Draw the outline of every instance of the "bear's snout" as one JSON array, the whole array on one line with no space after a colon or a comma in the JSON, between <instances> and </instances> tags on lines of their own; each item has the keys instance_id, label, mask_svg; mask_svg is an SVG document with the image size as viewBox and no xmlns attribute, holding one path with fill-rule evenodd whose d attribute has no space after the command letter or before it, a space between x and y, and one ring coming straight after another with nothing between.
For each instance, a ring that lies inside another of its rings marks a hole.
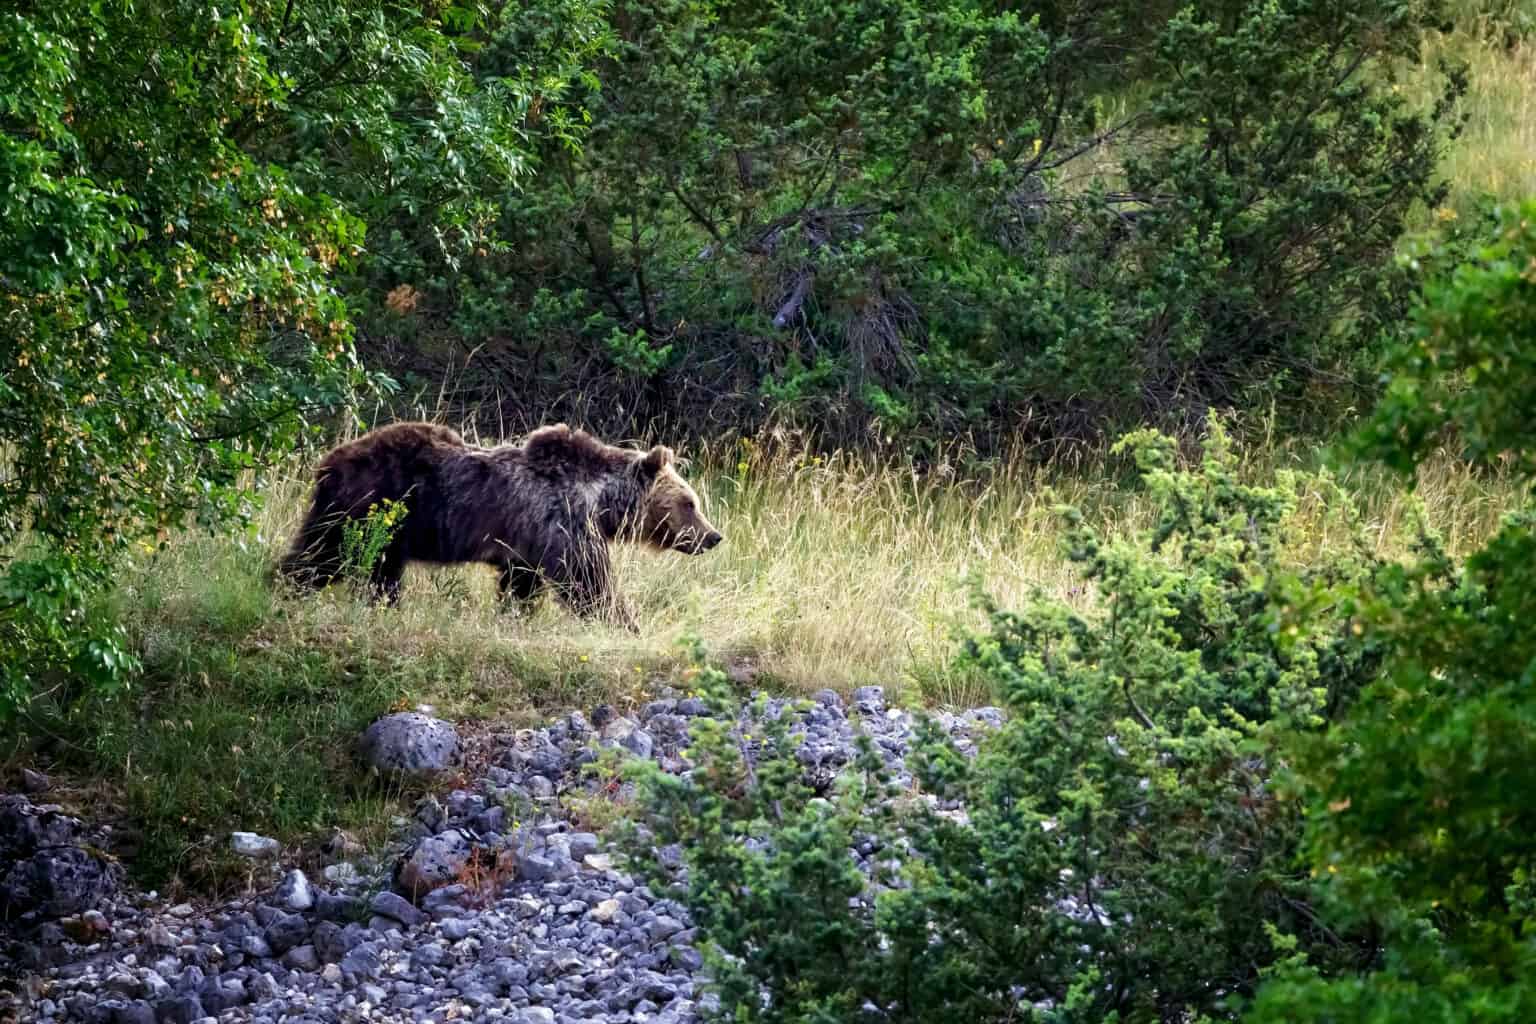
<instances>
[{"instance_id":1,"label":"bear's snout","mask_svg":"<svg viewBox=\"0 0 1536 1024\"><path fill-rule=\"evenodd\" d=\"M723 535L712 527L702 531L690 528L681 532L671 545L672 549L689 555L699 555L715 547L723 541Z\"/></svg>"}]
</instances>

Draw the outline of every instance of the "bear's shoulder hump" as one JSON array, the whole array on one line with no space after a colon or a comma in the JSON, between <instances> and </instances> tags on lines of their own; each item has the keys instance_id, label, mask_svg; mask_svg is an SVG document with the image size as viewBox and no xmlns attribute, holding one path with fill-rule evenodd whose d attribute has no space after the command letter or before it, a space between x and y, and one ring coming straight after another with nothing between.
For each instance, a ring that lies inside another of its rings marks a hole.
<instances>
[{"instance_id":1,"label":"bear's shoulder hump","mask_svg":"<svg viewBox=\"0 0 1536 1024\"><path fill-rule=\"evenodd\" d=\"M539 428L528 435L522 446L523 460L532 468L543 472L596 471L609 468L614 459L609 447L585 432L561 423Z\"/></svg>"}]
</instances>

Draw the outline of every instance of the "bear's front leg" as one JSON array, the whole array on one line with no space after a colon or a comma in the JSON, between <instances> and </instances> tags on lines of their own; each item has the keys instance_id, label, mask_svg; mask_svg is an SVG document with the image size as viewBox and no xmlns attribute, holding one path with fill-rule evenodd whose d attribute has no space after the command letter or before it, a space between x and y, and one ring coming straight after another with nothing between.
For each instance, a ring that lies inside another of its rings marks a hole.
<instances>
[{"instance_id":1,"label":"bear's front leg","mask_svg":"<svg viewBox=\"0 0 1536 1024\"><path fill-rule=\"evenodd\" d=\"M531 605L543 588L544 582L538 571L524 562L507 562L501 566L498 582L499 597L504 606L515 603L526 612L531 610Z\"/></svg>"},{"instance_id":2,"label":"bear's front leg","mask_svg":"<svg viewBox=\"0 0 1536 1024\"><path fill-rule=\"evenodd\" d=\"M605 550L586 554L580 560L568 559L559 564L559 568L565 570L565 578L556 580L557 592L562 601L575 613L584 618L596 618L609 624L619 626L633 633L639 633L638 621L625 601L612 588L612 570L607 554Z\"/></svg>"},{"instance_id":3,"label":"bear's front leg","mask_svg":"<svg viewBox=\"0 0 1536 1024\"><path fill-rule=\"evenodd\" d=\"M369 588L370 600L382 600L391 607L398 604L407 560L398 545L391 545L386 551L370 573Z\"/></svg>"}]
</instances>

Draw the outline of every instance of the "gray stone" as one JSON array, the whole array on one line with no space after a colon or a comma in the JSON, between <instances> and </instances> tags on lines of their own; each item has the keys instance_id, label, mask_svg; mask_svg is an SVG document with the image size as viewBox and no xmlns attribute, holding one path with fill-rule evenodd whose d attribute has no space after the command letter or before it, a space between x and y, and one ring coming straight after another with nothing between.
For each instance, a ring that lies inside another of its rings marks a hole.
<instances>
[{"instance_id":1,"label":"gray stone","mask_svg":"<svg viewBox=\"0 0 1536 1024\"><path fill-rule=\"evenodd\" d=\"M862 714L866 715L883 713L886 708L884 688L879 686L865 686L856 689L853 696L853 702L856 709Z\"/></svg>"},{"instance_id":2,"label":"gray stone","mask_svg":"<svg viewBox=\"0 0 1536 1024\"><path fill-rule=\"evenodd\" d=\"M22 787L24 792L34 795L45 792L51 787L51 781L45 773L31 769L22 769Z\"/></svg>"},{"instance_id":3,"label":"gray stone","mask_svg":"<svg viewBox=\"0 0 1536 1024\"><path fill-rule=\"evenodd\" d=\"M230 834L231 848L237 855L253 859L275 858L281 848L278 840L248 832L236 831Z\"/></svg>"},{"instance_id":4,"label":"gray stone","mask_svg":"<svg viewBox=\"0 0 1536 1024\"><path fill-rule=\"evenodd\" d=\"M430 942L413 949L410 958L410 964L415 968L439 966L449 959L448 953L440 943Z\"/></svg>"},{"instance_id":5,"label":"gray stone","mask_svg":"<svg viewBox=\"0 0 1536 1024\"><path fill-rule=\"evenodd\" d=\"M653 942L663 940L683 930L683 924L675 918L665 915L659 915L647 925L648 933Z\"/></svg>"},{"instance_id":6,"label":"gray stone","mask_svg":"<svg viewBox=\"0 0 1536 1024\"><path fill-rule=\"evenodd\" d=\"M7 871L0 855L0 907L12 918L32 913L44 918L58 918L88 910L117 892L120 870L95 852L73 845L45 846L18 860ZM0 839L0 854L5 844Z\"/></svg>"},{"instance_id":7,"label":"gray stone","mask_svg":"<svg viewBox=\"0 0 1536 1024\"><path fill-rule=\"evenodd\" d=\"M691 697L678 701L676 711L678 715L686 717L695 717L707 715L708 709L706 702L701 698Z\"/></svg>"},{"instance_id":8,"label":"gray stone","mask_svg":"<svg viewBox=\"0 0 1536 1024\"><path fill-rule=\"evenodd\" d=\"M342 931L343 942L349 951L363 943L372 941L378 937L378 933L369 927L357 922L353 922L346 925Z\"/></svg>"},{"instance_id":9,"label":"gray stone","mask_svg":"<svg viewBox=\"0 0 1536 1024\"><path fill-rule=\"evenodd\" d=\"M83 996L65 1001L67 1012L72 1016L83 1017L91 1024L112 1024L119 1010L126 1006L126 1001L119 999L107 999L90 1006Z\"/></svg>"},{"instance_id":10,"label":"gray stone","mask_svg":"<svg viewBox=\"0 0 1536 1024\"><path fill-rule=\"evenodd\" d=\"M559 791L588 789L581 762L602 752L582 716L568 716L547 728L491 733L490 765L456 788L445 786L394 824L414 841L397 867L395 881L416 879L417 887L377 896L377 866L362 849L341 847L327 860L348 859L369 882L343 898L288 876L260 903L189 906L142 916L132 905L106 907L116 930L86 951L61 940L34 942L59 964L47 1020L116 1021L135 998L155 1006L174 995L198 997L201 1013L258 1024L335 1024L339 1019L424 1024L457 999L463 1019L510 1024L521 1021L685 1024L719 1004L697 993L705 966L684 910L619 869L596 834L567 831L566 817L548 803ZM904 776L916 725L913 715L887 708L877 687L843 703L834 692L819 693L812 702L769 698L729 724L757 737L766 721L781 720L792 729L794 753L815 785L830 784L850 760L858 734L867 733L894 778ZM704 702L665 692L639 715L624 719L610 709L596 711L603 743L657 758L666 771L684 771L689 715L708 712ZM466 884L471 857L508 856L519 873L499 891ZM978 709L942 718L940 724L965 756L972 755L991 713ZM21 815L23 833L57 833L65 845L83 845L80 823L49 818L29 806ZM859 836L849 854L865 872L893 854ZM681 847L656 850L655 861L676 875L686 870ZM0 854L6 853L4 818L10 798L0 797ZM267 938L289 930L290 949L277 950ZM761 743L749 741L748 756L757 756ZM290 920L302 913L309 929Z\"/></svg>"},{"instance_id":11,"label":"gray stone","mask_svg":"<svg viewBox=\"0 0 1536 1024\"><path fill-rule=\"evenodd\" d=\"M263 937L275 954L280 955L297 946L301 945L309 935L310 929L309 922L302 916L295 914L283 914L265 928Z\"/></svg>"},{"instance_id":12,"label":"gray stone","mask_svg":"<svg viewBox=\"0 0 1536 1024\"><path fill-rule=\"evenodd\" d=\"M320 969L321 963L314 946L306 944L292 948L282 955L281 964L291 970L306 972L313 972Z\"/></svg>"},{"instance_id":13,"label":"gray stone","mask_svg":"<svg viewBox=\"0 0 1536 1024\"><path fill-rule=\"evenodd\" d=\"M671 714L675 711L678 701L671 699L659 699L647 703L640 714L641 721L648 721L658 715Z\"/></svg>"},{"instance_id":14,"label":"gray stone","mask_svg":"<svg viewBox=\"0 0 1536 1024\"><path fill-rule=\"evenodd\" d=\"M383 773L413 776L434 774L452 767L459 760L460 742L455 729L450 723L413 712L388 715L372 723L365 732L361 744L361 756L367 765Z\"/></svg>"},{"instance_id":15,"label":"gray stone","mask_svg":"<svg viewBox=\"0 0 1536 1024\"><path fill-rule=\"evenodd\" d=\"M395 920L407 926L417 926L429 920L427 915L398 894L386 891L376 894L371 903L372 910L376 913Z\"/></svg>"},{"instance_id":16,"label":"gray stone","mask_svg":"<svg viewBox=\"0 0 1536 1024\"><path fill-rule=\"evenodd\" d=\"M172 989L160 972L154 969L147 969L141 977L141 986L142 994L147 998L153 1000L159 1000L172 994Z\"/></svg>"},{"instance_id":17,"label":"gray stone","mask_svg":"<svg viewBox=\"0 0 1536 1024\"><path fill-rule=\"evenodd\" d=\"M246 982L246 990L252 1000L259 1003L268 1001L276 998L279 990L275 979L270 972L254 973Z\"/></svg>"},{"instance_id":18,"label":"gray stone","mask_svg":"<svg viewBox=\"0 0 1536 1024\"><path fill-rule=\"evenodd\" d=\"M647 724L647 730L664 750L675 751L687 745L689 738L688 719L678 714L664 714L652 718Z\"/></svg>"},{"instance_id":19,"label":"gray stone","mask_svg":"<svg viewBox=\"0 0 1536 1024\"><path fill-rule=\"evenodd\" d=\"M326 920L339 922L352 920L362 913L363 906L360 900L351 896L340 896L322 891L315 891L314 911L320 917Z\"/></svg>"},{"instance_id":20,"label":"gray stone","mask_svg":"<svg viewBox=\"0 0 1536 1024\"><path fill-rule=\"evenodd\" d=\"M24 796L0 796L0 863L13 859L19 859L40 849L72 844L80 838L83 827L79 820L64 814L58 807L50 805L34 805Z\"/></svg>"},{"instance_id":21,"label":"gray stone","mask_svg":"<svg viewBox=\"0 0 1536 1024\"><path fill-rule=\"evenodd\" d=\"M133 1000L125 1003L116 1009L112 1017L113 1024L156 1024L157 1019L154 1007L149 1003L143 1000Z\"/></svg>"},{"instance_id":22,"label":"gray stone","mask_svg":"<svg viewBox=\"0 0 1536 1024\"><path fill-rule=\"evenodd\" d=\"M701 970L704 964L703 954L693 947L674 947L669 954L670 960L679 968L691 973Z\"/></svg>"},{"instance_id":23,"label":"gray stone","mask_svg":"<svg viewBox=\"0 0 1536 1024\"><path fill-rule=\"evenodd\" d=\"M571 857L580 860L592 854L596 853L599 847L599 839L595 834L586 832L568 833L568 848Z\"/></svg>"},{"instance_id":24,"label":"gray stone","mask_svg":"<svg viewBox=\"0 0 1536 1024\"><path fill-rule=\"evenodd\" d=\"M239 947L242 953L255 958L269 958L274 955L274 951L268 942L261 935L247 935L241 941Z\"/></svg>"},{"instance_id":25,"label":"gray stone","mask_svg":"<svg viewBox=\"0 0 1536 1024\"><path fill-rule=\"evenodd\" d=\"M315 904L315 895L312 887L303 871L296 869L288 871L275 893L277 901L289 911L300 912L312 909Z\"/></svg>"},{"instance_id":26,"label":"gray stone","mask_svg":"<svg viewBox=\"0 0 1536 1024\"><path fill-rule=\"evenodd\" d=\"M347 860L324 866L322 873L326 880L336 885L346 886L357 885L363 882L364 878L355 865Z\"/></svg>"},{"instance_id":27,"label":"gray stone","mask_svg":"<svg viewBox=\"0 0 1536 1024\"><path fill-rule=\"evenodd\" d=\"M420 900L421 907L436 918L458 916L469 891L465 885L456 883L438 888L429 893Z\"/></svg>"},{"instance_id":28,"label":"gray stone","mask_svg":"<svg viewBox=\"0 0 1536 1024\"><path fill-rule=\"evenodd\" d=\"M968 711L961 717L969 723L978 723L993 729L1000 728L1004 723L1006 716L1002 709L995 707L980 707Z\"/></svg>"},{"instance_id":29,"label":"gray stone","mask_svg":"<svg viewBox=\"0 0 1536 1024\"><path fill-rule=\"evenodd\" d=\"M352 978L377 978L382 969L381 961L377 950L372 943L362 943L348 952L339 965L345 977Z\"/></svg>"},{"instance_id":30,"label":"gray stone","mask_svg":"<svg viewBox=\"0 0 1536 1024\"><path fill-rule=\"evenodd\" d=\"M649 758L653 745L652 737L647 733L632 719L620 716L612 719L603 727L600 734L603 745L621 747L642 758Z\"/></svg>"},{"instance_id":31,"label":"gray stone","mask_svg":"<svg viewBox=\"0 0 1536 1024\"><path fill-rule=\"evenodd\" d=\"M472 855L470 843L462 833L452 830L421 839L397 864L394 874L395 888L410 897L419 898L434 889L450 884L462 875Z\"/></svg>"},{"instance_id":32,"label":"gray stone","mask_svg":"<svg viewBox=\"0 0 1536 1024\"><path fill-rule=\"evenodd\" d=\"M312 935L313 951L323 962L338 962L346 953L350 947L346 934L341 926L330 920L317 924Z\"/></svg>"},{"instance_id":33,"label":"gray stone","mask_svg":"<svg viewBox=\"0 0 1536 1024\"><path fill-rule=\"evenodd\" d=\"M532 882L542 882L556 877L557 871L556 865L549 857L535 853L524 853L520 851L515 857L516 865L519 879Z\"/></svg>"},{"instance_id":34,"label":"gray stone","mask_svg":"<svg viewBox=\"0 0 1536 1024\"><path fill-rule=\"evenodd\" d=\"M214 976L208 979L199 989L198 996L207 1014L217 1015L227 1009L242 1005L248 1000L245 984L238 978Z\"/></svg>"},{"instance_id":35,"label":"gray stone","mask_svg":"<svg viewBox=\"0 0 1536 1024\"><path fill-rule=\"evenodd\" d=\"M203 1006L197 996L188 994L170 997L156 1004L155 1011L157 1019L163 1024L192 1024L203 1019L207 1015Z\"/></svg>"},{"instance_id":36,"label":"gray stone","mask_svg":"<svg viewBox=\"0 0 1536 1024\"><path fill-rule=\"evenodd\" d=\"M502 806L493 806L478 813L472 820L472 827L479 832L500 832L504 830L506 822L506 812Z\"/></svg>"},{"instance_id":37,"label":"gray stone","mask_svg":"<svg viewBox=\"0 0 1536 1024\"><path fill-rule=\"evenodd\" d=\"M620 745L642 760L650 759L654 749L654 740L648 732L642 729L636 729L620 740Z\"/></svg>"},{"instance_id":38,"label":"gray stone","mask_svg":"<svg viewBox=\"0 0 1536 1024\"><path fill-rule=\"evenodd\" d=\"M428 794L416 803L412 813L412 820L420 824L425 834L431 835L442 831L448 822L448 812L434 795Z\"/></svg>"},{"instance_id":39,"label":"gray stone","mask_svg":"<svg viewBox=\"0 0 1536 1024\"><path fill-rule=\"evenodd\" d=\"M374 913L368 920L368 927L373 930L382 934L392 932L399 934L405 926L399 920Z\"/></svg>"}]
</instances>

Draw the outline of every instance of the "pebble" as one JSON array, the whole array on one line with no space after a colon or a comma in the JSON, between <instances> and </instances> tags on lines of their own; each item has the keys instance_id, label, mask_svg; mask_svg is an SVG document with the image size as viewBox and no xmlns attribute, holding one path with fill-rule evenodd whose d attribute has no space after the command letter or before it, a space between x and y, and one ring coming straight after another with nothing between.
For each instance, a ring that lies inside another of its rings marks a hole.
<instances>
[{"instance_id":1,"label":"pebble","mask_svg":"<svg viewBox=\"0 0 1536 1024\"><path fill-rule=\"evenodd\" d=\"M424 913L398 894L386 891L376 894L371 903L371 908L377 914L392 919L408 926L418 925L428 920L428 915Z\"/></svg>"},{"instance_id":2,"label":"pebble","mask_svg":"<svg viewBox=\"0 0 1536 1024\"><path fill-rule=\"evenodd\" d=\"M280 955L302 944L308 936L311 929L310 922L300 914L282 913L268 925L263 934L264 939L276 954Z\"/></svg>"},{"instance_id":3,"label":"pebble","mask_svg":"<svg viewBox=\"0 0 1536 1024\"><path fill-rule=\"evenodd\" d=\"M280 850L280 843L275 839L248 832L235 831L230 834L232 852L240 856L253 859L275 858Z\"/></svg>"},{"instance_id":4,"label":"pebble","mask_svg":"<svg viewBox=\"0 0 1536 1024\"><path fill-rule=\"evenodd\" d=\"M294 912L302 912L313 908L315 901L313 889L303 871L296 869L287 872L276 892L276 897L285 908Z\"/></svg>"}]
</instances>

